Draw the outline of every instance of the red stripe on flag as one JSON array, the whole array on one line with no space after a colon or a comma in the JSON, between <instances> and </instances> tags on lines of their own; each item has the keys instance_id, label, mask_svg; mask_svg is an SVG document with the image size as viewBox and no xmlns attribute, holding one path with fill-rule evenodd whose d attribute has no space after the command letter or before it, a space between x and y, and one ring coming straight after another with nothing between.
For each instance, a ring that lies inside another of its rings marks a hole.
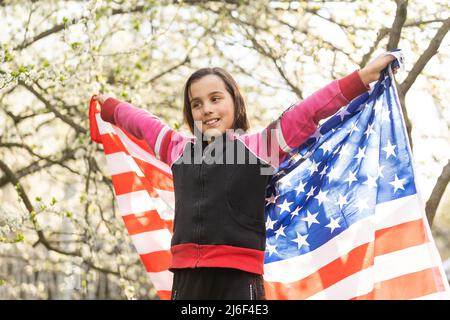
<instances>
[{"instance_id":1,"label":"red stripe on flag","mask_svg":"<svg viewBox=\"0 0 450 320\"><path fill-rule=\"evenodd\" d=\"M428 240L424 233L422 219L419 219L392 227L380 230L375 233L376 237L375 242L366 243L355 248L348 253L329 263L310 275L300 280L291 283L271 282L265 281L266 294L269 299L304 299L313 295L321 291L355 273L367 268L373 266L375 256L389 252L404 249L421 244L426 243Z\"/></svg>"},{"instance_id":2,"label":"red stripe on flag","mask_svg":"<svg viewBox=\"0 0 450 320\"><path fill-rule=\"evenodd\" d=\"M375 256L383 255L392 252L425 243L429 241L425 231L425 227L422 219L415 220L387 228L378 230L375 233L376 239Z\"/></svg>"},{"instance_id":3,"label":"red stripe on flag","mask_svg":"<svg viewBox=\"0 0 450 320\"><path fill-rule=\"evenodd\" d=\"M151 197L159 197L158 193L152 188L155 188L166 191L173 192L173 182L167 178L167 176L161 172L154 169L153 168L151 176L147 176L147 179L139 176L134 172L127 172L119 174L112 175L112 180L114 188L116 195L120 195L136 191L147 190Z\"/></svg>"},{"instance_id":4,"label":"red stripe on flag","mask_svg":"<svg viewBox=\"0 0 450 320\"><path fill-rule=\"evenodd\" d=\"M174 191L173 182L173 176L170 174L144 161L137 158L133 157L133 159L139 167L151 184L157 182L154 186L158 188L158 189ZM155 179L161 179L156 181Z\"/></svg>"},{"instance_id":5,"label":"red stripe on flag","mask_svg":"<svg viewBox=\"0 0 450 320\"><path fill-rule=\"evenodd\" d=\"M430 294L442 291L444 290L442 279L440 275L439 268L435 267L408 274L384 281L376 283L373 291L365 295L354 298L354 300L376 299L383 300L400 299L402 300L418 298ZM418 287L417 283L421 283Z\"/></svg>"},{"instance_id":6,"label":"red stripe on flag","mask_svg":"<svg viewBox=\"0 0 450 320\"><path fill-rule=\"evenodd\" d=\"M92 96L90 101L89 108L89 116L90 136L92 141L99 143L101 142L101 138L95 116L96 116L96 114L100 112L100 108L99 107L96 99Z\"/></svg>"},{"instance_id":7,"label":"red stripe on flag","mask_svg":"<svg viewBox=\"0 0 450 320\"><path fill-rule=\"evenodd\" d=\"M140 255L140 257L145 267L147 272L160 272L168 270L169 267L171 263L172 257L170 250L165 250L167 251L158 251Z\"/></svg>"},{"instance_id":8,"label":"red stripe on flag","mask_svg":"<svg viewBox=\"0 0 450 320\"><path fill-rule=\"evenodd\" d=\"M116 195L120 195L136 191L147 190L145 180L140 177L134 172L127 172L119 174L112 175L112 180L114 189ZM149 189L149 195L153 197L157 196L156 192L152 192L154 193L153 195Z\"/></svg>"},{"instance_id":9,"label":"red stripe on flag","mask_svg":"<svg viewBox=\"0 0 450 320\"><path fill-rule=\"evenodd\" d=\"M109 134L105 134L101 135L102 143L104 148L104 152L106 155L115 153L120 152L124 152L125 154L129 154L128 150L125 147L120 139L116 134L108 133Z\"/></svg>"},{"instance_id":10,"label":"red stripe on flag","mask_svg":"<svg viewBox=\"0 0 450 320\"><path fill-rule=\"evenodd\" d=\"M132 214L124 216L123 217L124 222L127 229L130 235L133 235L149 231L162 230L165 226L164 222L160 217L156 210L152 210L138 214Z\"/></svg>"},{"instance_id":11,"label":"red stripe on flag","mask_svg":"<svg viewBox=\"0 0 450 320\"><path fill-rule=\"evenodd\" d=\"M123 217L124 222L127 229L130 235L133 235L145 232L158 230L167 228L173 224L167 225L166 221L162 220L156 210L152 210L141 213L137 214L130 214Z\"/></svg>"},{"instance_id":12,"label":"red stripe on flag","mask_svg":"<svg viewBox=\"0 0 450 320\"><path fill-rule=\"evenodd\" d=\"M157 291L157 293L159 296L161 300L171 300L171 291L167 291L161 290L162 291Z\"/></svg>"}]
</instances>

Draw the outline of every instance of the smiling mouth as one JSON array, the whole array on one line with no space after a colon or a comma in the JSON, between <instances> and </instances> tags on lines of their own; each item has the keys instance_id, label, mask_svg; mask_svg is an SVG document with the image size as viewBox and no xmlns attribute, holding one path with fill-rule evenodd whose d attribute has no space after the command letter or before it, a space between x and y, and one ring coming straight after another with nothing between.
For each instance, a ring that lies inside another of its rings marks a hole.
<instances>
[{"instance_id":1,"label":"smiling mouth","mask_svg":"<svg viewBox=\"0 0 450 320\"><path fill-rule=\"evenodd\" d=\"M215 119L211 119L207 121L202 122L206 125L211 125L216 123L221 119L217 118L213 118Z\"/></svg>"}]
</instances>

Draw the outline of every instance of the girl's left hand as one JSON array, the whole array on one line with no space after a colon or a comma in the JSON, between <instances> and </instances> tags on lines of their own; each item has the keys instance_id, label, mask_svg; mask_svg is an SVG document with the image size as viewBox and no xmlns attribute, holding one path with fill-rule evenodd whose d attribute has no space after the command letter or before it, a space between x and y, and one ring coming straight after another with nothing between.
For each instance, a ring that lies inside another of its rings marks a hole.
<instances>
[{"instance_id":1,"label":"girl's left hand","mask_svg":"<svg viewBox=\"0 0 450 320\"><path fill-rule=\"evenodd\" d=\"M367 85L379 79L381 71L387 67L390 63L396 59L393 55L388 54L384 54L379 56L366 65L363 69L359 70L358 72L363 82ZM398 68L394 68L393 71L394 74L397 73Z\"/></svg>"}]
</instances>

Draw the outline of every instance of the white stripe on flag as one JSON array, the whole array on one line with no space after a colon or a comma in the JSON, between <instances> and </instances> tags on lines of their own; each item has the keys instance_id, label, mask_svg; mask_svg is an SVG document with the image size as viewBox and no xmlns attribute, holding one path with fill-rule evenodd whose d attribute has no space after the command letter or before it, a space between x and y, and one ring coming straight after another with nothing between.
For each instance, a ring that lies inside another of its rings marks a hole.
<instances>
[{"instance_id":1,"label":"white stripe on flag","mask_svg":"<svg viewBox=\"0 0 450 320\"><path fill-rule=\"evenodd\" d=\"M153 252L166 250L170 249L171 240L172 236L168 229L162 229L161 230L151 231L141 233L137 234L131 236L132 241L137 250L138 254L147 254Z\"/></svg>"},{"instance_id":2,"label":"white stripe on flag","mask_svg":"<svg viewBox=\"0 0 450 320\"><path fill-rule=\"evenodd\" d=\"M173 273L167 270L165 271L155 273L149 272L147 273L156 290L161 291L170 291L172 290L173 278Z\"/></svg>"},{"instance_id":3,"label":"white stripe on flag","mask_svg":"<svg viewBox=\"0 0 450 320\"><path fill-rule=\"evenodd\" d=\"M375 257L374 265L361 271L355 273L312 296L306 299L349 299L372 292L374 284L380 282L398 277L404 275L424 270L436 266L436 264L430 256L430 250L433 250L434 246L431 242L416 246Z\"/></svg>"},{"instance_id":4,"label":"white stripe on flag","mask_svg":"<svg viewBox=\"0 0 450 320\"><path fill-rule=\"evenodd\" d=\"M419 219L422 217L420 210L416 207L417 195L412 195L407 197L402 198L391 201L382 205L383 212L376 207L376 214L355 223L353 225L330 241L313 251L294 258L284 260L265 264L264 269L264 280L269 281L287 283L293 282L304 278L320 269L332 261L348 253L355 248L361 245L374 241L375 231L381 228L387 228L402 223Z\"/></svg>"},{"instance_id":5,"label":"white stripe on flag","mask_svg":"<svg viewBox=\"0 0 450 320\"><path fill-rule=\"evenodd\" d=\"M128 193L121 195L116 195L119 213L124 216L131 214L136 214L156 209L161 219L166 220L172 220L174 215L173 211L168 204L164 202L161 198L155 198L151 197L146 190L137 191Z\"/></svg>"},{"instance_id":6,"label":"white stripe on flag","mask_svg":"<svg viewBox=\"0 0 450 320\"><path fill-rule=\"evenodd\" d=\"M145 189L140 191L137 191L128 193L121 195L116 195L117 202L119 211L122 216L134 213L134 214L156 209L153 200Z\"/></svg>"},{"instance_id":7,"label":"white stripe on flag","mask_svg":"<svg viewBox=\"0 0 450 320\"><path fill-rule=\"evenodd\" d=\"M109 122L106 122L102 120L100 113L97 113L95 116L100 135L109 134L115 134L114 128L112 126Z\"/></svg>"},{"instance_id":8,"label":"white stripe on flag","mask_svg":"<svg viewBox=\"0 0 450 320\"><path fill-rule=\"evenodd\" d=\"M434 245L428 242L423 244L403 249L375 257L374 265L375 269L375 282L379 282L391 279L406 274L421 271L438 265L435 260L432 253L435 249Z\"/></svg>"},{"instance_id":9,"label":"white stripe on flag","mask_svg":"<svg viewBox=\"0 0 450 320\"><path fill-rule=\"evenodd\" d=\"M450 291L446 290L448 291L444 291L431 294L417 298L411 300L450 300Z\"/></svg>"},{"instance_id":10,"label":"white stripe on flag","mask_svg":"<svg viewBox=\"0 0 450 320\"><path fill-rule=\"evenodd\" d=\"M400 198L390 201L375 205L375 214L373 217L374 221L377 226L377 230L387 228L403 223L418 219L421 217L421 203L419 198L417 194L412 195ZM409 211L414 212L412 220L410 215L406 214Z\"/></svg>"},{"instance_id":11,"label":"white stripe on flag","mask_svg":"<svg viewBox=\"0 0 450 320\"><path fill-rule=\"evenodd\" d=\"M108 171L110 175L114 175L129 172L135 172L139 177L144 177L143 173L131 156L123 152L119 152L115 153L106 155L106 159L107 163Z\"/></svg>"},{"instance_id":12,"label":"white stripe on flag","mask_svg":"<svg viewBox=\"0 0 450 320\"><path fill-rule=\"evenodd\" d=\"M169 191L156 188L153 189L158 193L158 194L163 201L173 210L175 209L175 198L174 193L173 191Z\"/></svg>"}]
</instances>

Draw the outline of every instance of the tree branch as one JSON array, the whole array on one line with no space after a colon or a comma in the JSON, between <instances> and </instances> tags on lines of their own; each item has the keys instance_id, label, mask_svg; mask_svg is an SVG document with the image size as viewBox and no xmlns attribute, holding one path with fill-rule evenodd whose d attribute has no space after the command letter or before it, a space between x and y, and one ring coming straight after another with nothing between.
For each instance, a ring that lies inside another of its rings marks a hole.
<instances>
[{"instance_id":1,"label":"tree branch","mask_svg":"<svg viewBox=\"0 0 450 320\"><path fill-rule=\"evenodd\" d=\"M4 172L10 183L14 186L23 202L30 215L33 224L37 233L38 237L38 241L33 245L35 246L40 243L49 250L65 255L81 257L81 250L70 251L64 250L51 244L46 238L42 230L39 230L35 216L32 215L35 211L34 207L31 202L23 187L13 172L8 166L7 164L0 159L0 169ZM83 262L90 267L96 270L107 273L113 274L117 276L122 276L118 271L109 270L105 268L101 267L95 265L90 261L83 259Z\"/></svg>"},{"instance_id":2,"label":"tree branch","mask_svg":"<svg viewBox=\"0 0 450 320\"><path fill-rule=\"evenodd\" d=\"M405 23L407 15L407 10L408 0L396 0L397 8L395 18L392 26L390 35L387 47L387 50L390 51L397 48L400 40L402 28Z\"/></svg>"},{"instance_id":3,"label":"tree branch","mask_svg":"<svg viewBox=\"0 0 450 320\"><path fill-rule=\"evenodd\" d=\"M45 105L47 109L54 113L56 117L57 117L70 126L79 134L82 133L87 133L87 129L81 126L76 123L69 117L61 113L47 100L38 92L31 86L27 84L23 81L19 79L19 84L26 88L29 91L39 99Z\"/></svg>"},{"instance_id":4,"label":"tree branch","mask_svg":"<svg viewBox=\"0 0 450 320\"><path fill-rule=\"evenodd\" d=\"M362 68L368 63L373 53L377 48L382 39L389 33L390 29L384 28L383 28L379 30L377 37L375 41L369 50L363 57L359 65Z\"/></svg>"},{"instance_id":5,"label":"tree branch","mask_svg":"<svg viewBox=\"0 0 450 320\"><path fill-rule=\"evenodd\" d=\"M450 181L450 159L443 169L440 176L439 176L431 194L426 204L426 208L425 208L428 221L429 221L430 226L432 225L436 212L442 197Z\"/></svg>"},{"instance_id":6,"label":"tree branch","mask_svg":"<svg viewBox=\"0 0 450 320\"><path fill-rule=\"evenodd\" d=\"M426 65L433 56L437 53L440 46L444 38L448 32L450 28L450 17L445 20L445 21L438 30L433 38L430 42L427 48L422 54L414 65L412 69L408 74L405 80L400 84L399 88L402 94L406 94L418 76L423 70Z\"/></svg>"}]
</instances>

